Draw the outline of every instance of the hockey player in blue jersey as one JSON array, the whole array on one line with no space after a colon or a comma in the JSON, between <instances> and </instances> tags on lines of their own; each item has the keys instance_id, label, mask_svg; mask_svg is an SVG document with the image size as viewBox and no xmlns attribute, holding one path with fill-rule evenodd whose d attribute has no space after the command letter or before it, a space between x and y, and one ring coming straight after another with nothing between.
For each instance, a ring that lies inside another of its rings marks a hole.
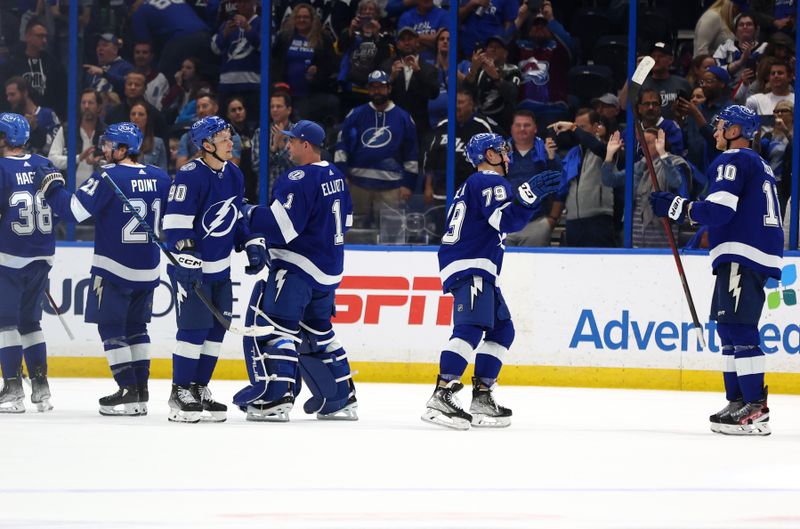
<instances>
[{"instance_id":1,"label":"hockey player in blue jersey","mask_svg":"<svg viewBox=\"0 0 800 529\"><path fill-rule=\"evenodd\" d=\"M112 374L119 387L115 393L99 399L99 414L110 416L146 415L149 397L150 343L147 326L151 319L154 290L159 285L160 269L160 251L125 205L117 198L111 185L102 180L109 177L121 188L150 226L158 226L162 210L166 205L171 179L161 168L137 163L142 141L142 133L134 123L123 122L109 126L100 138L99 146L107 163L84 182L74 195L65 189L63 176L57 171L38 170L37 181L53 210L60 219L73 222L82 222L93 217L95 221L94 253L84 321L96 324Z\"/></svg>"},{"instance_id":2,"label":"hockey player in blue jersey","mask_svg":"<svg viewBox=\"0 0 800 529\"><path fill-rule=\"evenodd\" d=\"M267 255L263 236L251 233L241 213L245 179L239 168L230 161L233 155L232 130L226 120L210 115L194 123L190 131L191 140L202 152L201 157L180 167L170 190L163 223L168 245L181 266L169 266L168 271L175 294L177 325L177 344L173 359L173 386L169 401L170 409L169 420L177 422L223 422L226 418L227 406L213 400L208 387L221 349L225 328L215 320L194 289L202 288L207 298L226 316L232 316L232 284L230 276L231 253L235 248L246 251L249 263L245 270L249 274L256 274L266 265Z\"/></svg>"},{"instance_id":3,"label":"hockey player in blue jersey","mask_svg":"<svg viewBox=\"0 0 800 529\"><path fill-rule=\"evenodd\" d=\"M21 371L24 357L32 387L31 399L39 411L52 410L51 395L47 379L46 345L40 324L44 294L55 248L52 211L34 182L35 171L42 166L52 166L48 159L34 154L26 154L24 147L30 136L30 128L27 120L19 114L1 113L0 118L0 151L4 152L0 160L0 293L0 364L4 381L0 396L0 413L21 413L25 411Z\"/></svg>"},{"instance_id":4,"label":"hockey player in blue jersey","mask_svg":"<svg viewBox=\"0 0 800 529\"><path fill-rule=\"evenodd\" d=\"M355 389L345 351L335 334L330 321L335 312L335 290L342 279L344 252L344 232L352 226L352 204L345 177L337 168L319 158L325 131L312 121L301 120L289 131L282 131L289 138L288 149L296 167L277 178L270 206L251 208L248 213L251 230L266 234L271 260L270 272L266 281L260 281L254 289L246 322L273 325L274 333L261 339L245 339L244 350L251 384L234 395L234 403L247 413L247 420L266 421L287 421L299 388L298 368L313 396L303 406L307 414L315 413L318 419L357 420Z\"/></svg>"},{"instance_id":5,"label":"hockey player in blue jersey","mask_svg":"<svg viewBox=\"0 0 800 529\"><path fill-rule=\"evenodd\" d=\"M720 411L710 416L711 428L713 432L736 435L766 435L770 434L767 389L764 385L765 357L761 349L758 325L765 299L764 287L769 276L780 280L784 238L774 176L770 167L750 146L759 126L759 117L745 106L730 105L717 115L715 136L717 149L723 151L708 168L707 177L711 185L706 200L692 202L667 192L652 193L651 200L655 214L679 223L687 221L708 226L709 246L713 272L716 276L710 318L717 321L717 331L721 341L724 364L723 376L728 404Z\"/></svg>"},{"instance_id":6,"label":"hockey player in blue jersey","mask_svg":"<svg viewBox=\"0 0 800 529\"><path fill-rule=\"evenodd\" d=\"M472 425L478 427L505 427L510 425L511 410L498 405L492 395L505 356L514 339L514 329L509 310L496 283L501 271L506 233L518 231L525 227L540 206L541 200L558 189L561 175L560 171L548 171L537 174L515 189L505 179L510 161L509 147L499 134L481 133L472 137L467 146L466 156L476 170L456 192L447 217L447 228L438 255L443 291L454 296L453 330L450 340L440 356L440 372L435 390L422 417L424 421L455 429L467 429ZM464 412L455 394L464 387L460 380L469 362L475 359L472 400L469 413Z\"/></svg>"}]
</instances>

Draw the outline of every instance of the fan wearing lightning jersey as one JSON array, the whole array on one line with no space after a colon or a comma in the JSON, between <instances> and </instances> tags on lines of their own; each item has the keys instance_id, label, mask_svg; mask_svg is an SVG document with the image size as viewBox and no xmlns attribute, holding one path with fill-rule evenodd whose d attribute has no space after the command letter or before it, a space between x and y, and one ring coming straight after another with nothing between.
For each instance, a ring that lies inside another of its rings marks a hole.
<instances>
[{"instance_id":1,"label":"fan wearing lightning jersey","mask_svg":"<svg viewBox=\"0 0 800 529\"><path fill-rule=\"evenodd\" d=\"M269 277L254 288L246 321L251 326L254 322L274 326L275 332L258 340L246 338L244 350L251 384L234 395L234 403L247 413L247 420L266 421L287 421L299 388L298 369L313 396L304 404L304 411L321 419L357 420L357 401L346 354L331 325L331 318L335 312L335 290L342 279L344 252L344 233L352 224L352 204L345 176L334 166L320 159L324 130L316 123L301 119L291 130L282 132L289 138L288 147L295 168L284 174L276 181L270 206L251 208L248 212L251 230L266 233L271 261Z\"/></svg>"},{"instance_id":2,"label":"fan wearing lightning jersey","mask_svg":"<svg viewBox=\"0 0 800 529\"><path fill-rule=\"evenodd\" d=\"M534 176L515 189L506 178L510 161L509 147L499 134L481 133L472 137L467 146L466 156L476 170L457 191L447 217L447 228L438 255L443 291L454 296L453 330L450 340L440 356L440 371L435 390L422 417L424 421L455 429L468 429L471 425L479 427L504 427L510 425L511 410L497 404L492 395L505 355L514 340L514 329L509 310L496 283L502 267L505 234L523 229L538 209L543 198L558 189L561 171L545 171ZM469 414L464 411L454 394L463 388L460 380L469 362L475 360L472 401Z\"/></svg>"},{"instance_id":3,"label":"fan wearing lightning jersey","mask_svg":"<svg viewBox=\"0 0 800 529\"><path fill-rule=\"evenodd\" d=\"M21 413L25 411L21 371L24 358L32 384L31 400L40 412L52 409L47 374L46 345L40 324L44 294L55 248L52 211L34 182L35 171L41 166L52 166L49 160L36 154L26 154L24 147L30 136L29 122L20 114L2 113L0 117L0 149L5 153L0 159L0 290L2 294L0 301L0 365L4 381L0 396L0 413Z\"/></svg>"},{"instance_id":4,"label":"fan wearing lightning jersey","mask_svg":"<svg viewBox=\"0 0 800 529\"><path fill-rule=\"evenodd\" d=\"M162 169L137 163L143 137L137 126L129 121L109 126L100 138L99 145L107 162L84 183L74 195L65 189L63 176L54 169L37 171L37 182L57 216L69 222L83 222L91 217L95 219L94 252L84 321L96 324L113 376L119 387L115 393L99 399L100 414L108 416L131 415L146 416L149 397L150 343L147 326L151 319L154 290L159 284L160 251L125 204L117 198L111 185L102 180L109 178L121 188L150 226L158 226L162 209L166 205L171 179Z\"/></svg>"},{"instance_id":5,"label":"fan wearing lightning jersey","mask_svg":"<svg viewBox=\"0 0 800 529\"><path fill-rule=\"evenodd\" d=\"M784 237L774 175L770 166L750 147L760 124L759 116L745 106L731 105L721 110L716 119L716 148L723 151L707 169L707 177L711 185L706 200L691 202L667 192L652 193L651 200L655 214L678 223L687 221L708 226L709 246L713 272L716 276L710 318L717 321L717 330L722 345L723 377L728 403L722 410L710 416L711 430L717 433L736 435L769 435L769 409L767 405L767 389L764 385L765 356L760 347L759 322L765 299L764 287L769 277L780 280Z\"/></svg>"},{"instance_id":6,"label":"fan wearing lightning jersey","mask_svg":"<svg viewBox=\"0 0 800 529\"><path fill-rule=\"evenodd\" d=\"M213 316L196 292L199 288L218 310L230 318L232 314L232 284L230 276L231 255L234 248L246 250L249 263L245 270L247 274L257 274L266 264L266 246L262 235L252 235L241 213L245 179L240 169L230 161L233 155L232 129L226 121L216 116L208 116L194 123L190 131L191 140L202 152L202 157L186 164L178 171L169 193L163 224L168 244L180 266L169 266L168 271L175 295L177 323L177 344L173 359L173 387L169 401L170 409L169 420L175 422L226 421L227 406L213 400L208 388L220 351L225 329Z\"/></svg>"}]
</instances>

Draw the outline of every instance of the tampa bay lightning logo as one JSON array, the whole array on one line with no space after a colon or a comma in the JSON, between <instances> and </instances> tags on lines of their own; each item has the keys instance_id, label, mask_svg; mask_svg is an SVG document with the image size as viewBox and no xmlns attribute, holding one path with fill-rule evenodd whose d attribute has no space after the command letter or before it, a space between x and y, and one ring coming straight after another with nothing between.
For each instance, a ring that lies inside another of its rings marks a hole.
<instances>
[{"instance_id":1,"label":"tampa bay lightning logo","mask_svg":"<svg viewBox=\"0 0 800 529\"><path fill-rule=\"evenodd\" d=\"M187 163L180 168L181 171L190 171L196 168L196 162L192 161Z\"/></svg>"},{"instance_id":2,"label":"tampa bay lightning logo","mask_svg":"<svg viewBox=\"0 0 800 529\"><path fill-rule=\"evenodd\" d=\"M374 148L376 149L381 148L389 144L393 138L391 130L387 127L373 127L367 129L362 133L361 138L362 145L367 148Z\"/></svg>"},{"instance_id":3,"label":"tampa bay lightning logo","mask_svg":"<svg viewBox=\"0 0 800 529\"><path fill-rule=\"evenodd\" d=\"M238 217L238 209L233 203L236 197L232 196L227 199L214 204L207 209L202 218L202 226L205 232L203 239L210 236L215 238L224 237L232 230Z\"/></svg>"},{"instance_id":4,"label":"tampa bay lightning logo","mask_svg":"<svg viewBox=\"0 0 800 529\"><path fill-rule=\"evenodd\" d=\"M305 175L304 171L300 170L296 170L291 172L287 175L288 179L295 181L297 180L301 180Z\"/></svg>"}]
</instances>

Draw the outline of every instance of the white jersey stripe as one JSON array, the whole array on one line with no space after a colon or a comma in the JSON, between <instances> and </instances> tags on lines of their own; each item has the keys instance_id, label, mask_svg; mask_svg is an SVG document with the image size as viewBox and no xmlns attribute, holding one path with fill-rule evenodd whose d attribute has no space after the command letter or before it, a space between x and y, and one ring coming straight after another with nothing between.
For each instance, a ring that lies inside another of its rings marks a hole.
<instances>
[{"instance_id":1,"label":"white jersey stripe","mask_svg":"<svg viewBox=\"0 0 800 529\"><path fill-rule=\"evenodd\" d=\"M82 205L77 196L73 195L70 201L70 205L71 213L79 223L91 217L91 213Z\"/></svg>"},{"instance_id":2,"label":"white jersey stripe","mask_svg":"<svg viewBox=\"0 0 800 529\"><path fill-rule=\"evenodd\" d=\"M474 259L467 259L457 260L452 262L439 272L443 283L447 281L448 278L458 272L470 269L479 269L490 273L495 277L497 277L497 267L489 258L478 258Z\"/></svg>"},{"instance_id":3,"label":"white jersey stripe","mask_svg":"<svg viewBox=\"0 0 800 529\"><path fill-rule=\"evenodd\" d=\"M134 269L121 264L105 256L95 254L93 257L92 266L105 270L124 280L136 282L151 282L159 279L160 275L159 267L151 269Z\"/></svg>"},{"instance_id":4,"label":"white jersey stripe","mask_svg":"<svg viewBox=\"0 0 800 529\"><path fill-rule=\"evenodd\" d=\"M281 234L287 244L298 236L298 235L288 214L280 201L276 200L270 205L270 209L281 231Z\"/></svg>"},{"instance_id":5,"label":"white jersey stripe","mask_svg":"<svg viewBox=\"0 0 800 529\"><path fill-rule=\"evenodd\" d=\"M725 191L718 191L711 194L706 197L706 201L725 206L731 209L735 212L737 209L739 197L729 192Z\"/></svg>"},{"instance_id":6,"label":"white jersey stripe","mask_svg":"<svg viewBox=\"0 0 800 529\"><path fill-rule=\"evenodd\" d=\"M192 229L194 224L195 216L193 215L185 215L172 213L164 215L162 222L162 229L166 230L169 229Z\"/></svg>"},{"instance_id":7,"label":"white jersey stripe","mask_svg":"<svg viewBox=\"0 0 800 529\"><path fill-rule=\"evenodd\" d=\"M330 275L325 273L321 270L311 261L307 258L295 252L285 249L278 249L274 248L269 250L270 256L273 261L280 260L290 263L297 266L310 276L318 283L322 285L335 285L341 282L342 274L334 275Z\"/></svg>"},{"instance_id":8,"label":"white jersey stripe","mask_svg":"<svg viewBox=\"0 0 800 529\"><path fill-rule=\"evenodd\" d=\"M38 261L45 261L52 266L53 260L53 256L22 257L0 252L0 266L17 269L23 268L29 264Z\"/></svg>"},{"instance_id":9,"label":"white jersey stripe","mask_svg":"<svg viewBox=\"0 0 800 529\"><path fill-rule=\"evenodd\" d=\"M744 243L731 241L722 243L709 250L712 261L723 255L736 255L744 257L760 265L771 268L780 268L782 264L782 256L768 254L754 247Z\"/></svg>"}]
</instances>

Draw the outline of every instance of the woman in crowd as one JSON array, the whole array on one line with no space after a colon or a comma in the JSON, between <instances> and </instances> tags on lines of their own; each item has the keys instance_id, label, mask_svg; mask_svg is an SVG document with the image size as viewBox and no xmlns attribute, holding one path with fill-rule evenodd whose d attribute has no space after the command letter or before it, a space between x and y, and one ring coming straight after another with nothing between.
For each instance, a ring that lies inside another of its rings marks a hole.
<instances>
[{"instance_id":1,"label":"woman in crowd","mask_svg":"<svg viewBox=\"0 0 800 529\"><path fill-rule=\"evenodd\" d=\"M167 154L165 146L162 139L154 135L154 127L153 122L148 114L148 108L144 101L138 101L131 106L130 115L130 121L134 123L142 132L143 136L143 141L140 150L139 163L153 165L158 167L166 171L168 166Z\"/></svg>"},{"instance_id":2,"label":"woman in crowd","mask_svg":"<svg viewBox=\"0 0 800 529\"><path fill-rule=\"evenodd\" d=\"M248 119L248 115L244 99L238 96L235 96L228 100L226 108L226 116L228 121L232 127L234 132L240 136L242 145L239 166L243 173L245 178L245 196L252 204L258 204L258 197L257 190L258 188L257 173L253 171L253 142L254 132L256 128L254 123Z\"/></svg>"},{"instance_id":3,"label":"woman in crowd","mask_svg":"<svg viewBox=\"0 0 800 529\"><path fill-rule=\"evenodd\" d=\"M277 82L285 82L290 86L298 115L311 120L333 125L338 117L338 98L335 94L335 75L338 62L331 39L323 30L321 21L314 8L308 3L299 3L293 8L276 37L272 52L272 81Z\"/></svg>"},{"instance_id":4,"label":"woman in crowd","mask_svg":"<svg viewBox=\"0 0 800 529\"><path fill-rule=\"evenodd\" d=\"M737 6L730 0L716 0L703 14L699 19L695 27L693 56L697 56L703 54L711 54L723 43L727 40L733 37L733 18L738 12Z\"/></svg>"},{"instance_id":5,"label":"woman in crowd","mask_svg":"<svg viewBox=\"0 0 800 529\"><path fill-rule=\"evenodd\" d=\"M168 122L174 122L177 127L189 127L196 119L195 101L198 91L202 88L207 88L211 86L201 78L198 71L199 59L191 57L184 60L180 70L175 73L175 83L163 98L162 103L162 110Z\"/></svg>"}]
</instances>

